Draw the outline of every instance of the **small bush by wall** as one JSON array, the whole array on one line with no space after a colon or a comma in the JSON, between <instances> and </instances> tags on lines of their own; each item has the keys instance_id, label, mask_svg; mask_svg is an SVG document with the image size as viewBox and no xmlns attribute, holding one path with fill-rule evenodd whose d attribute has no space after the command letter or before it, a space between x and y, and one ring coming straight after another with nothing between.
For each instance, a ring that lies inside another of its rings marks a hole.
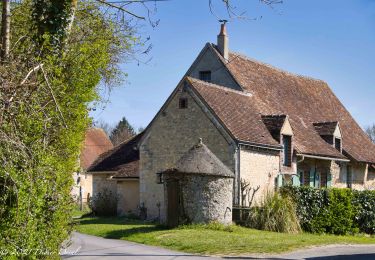
<instances>
[{"instance_id":1,"label":"small bush by wall","mask_svg":"<svg viewBox=\"0 0 375 260\"><path fill-rule=\"evenodd\" d=\"M375 231L375 191L353 191L349 189L340 189L336 188L328 189L318 189L303 186L301 187L287 186L280 189L281 196L290 198L296 203L296 212L301 224L301 226L304 231L316 233L328 233L341 235L349 233L362 232L373 234Z\"/></svg>"},{"instance_id":2,"label":"small bush by wall","mask_svg":"<svg viewBox=\"0 0 375 260\"><path fill-rule=\"evenodd\" d=\"M277 193L272 194L267 194L259 206L253 208L250 212L249 217L246 223L246 226L263 230L279 232L290 233L299 233L301 229L298 218L296 214L296 209L294 203L290 198L281 196Z\"/></svg>"},{"instance_id":3,"label":"small bush by wall","mask_svg":"<svg viewBox=\"0 0 375 260\"><path fill-rule=\"evenodd\" d=\"M108 189L104 189L103 191L99 192L94 196L92 198L90 201L90 207L92 211L95 215L102 216L113 216L117 214L117 195L110 190Z\"/></svg>"}]
</instances>

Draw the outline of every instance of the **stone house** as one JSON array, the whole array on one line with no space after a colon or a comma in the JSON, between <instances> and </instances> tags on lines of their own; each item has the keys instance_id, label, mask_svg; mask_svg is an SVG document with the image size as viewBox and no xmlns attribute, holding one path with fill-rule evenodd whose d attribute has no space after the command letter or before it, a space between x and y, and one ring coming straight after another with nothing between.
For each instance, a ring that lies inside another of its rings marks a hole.
<instances>
[{"instance_id":1,"label":"stone house","mask_svg":"<svg viewBox=\"0 0 375 260\"><path fill-rule=\"evenodd\" d=\"M88 169L87 174L92 178L92 193L94 197L100 193L110 192L116 208L117 215L121 216L131 214L138 214L139 210L139 151L137 147L139 141L142 136L142 133L135 136L102 154L95 160Z\"/></svg>"},{"instance_id":2,"label":"stone house","mask_svg":"<svg viewBox=\"0 0 375 260\"><path fill-rule=\"evenodd\" d=\"M233 196L233 205L240 205L242 200L241 179L250 182L253 187L261 186L256 199L260 199L265 193L287 183L317 187L348 187L358 189L373 189L375 181L375 146L324 81L293 74L254 60L237 53L229 51L225 24L223 24L216 44L207 43L163 106L146 129L139 142L139 177L140 205L147 210L147 218L159 218L162 222L166 222L168 202L159 172L175 167L177 161L202 137L203 142L216 157L234 173Z\"/></svg>"},{"instance_id":3,"label":"stone house","mask_svg":"<svg viewBox=\"0 0 375 260\"><path fill-rule=\"evenodd\" d=\"M74 173L73 172L73 176L74 184L71 193L75 200L83 204L87 203L88 199L92 194L92 176L85 173L90 166L98 157L100 155L114 147L106 134L103 129L99 128L91 128L86 131L84 140L79 159L80 170Z\"/></svg>"}]
</instances>

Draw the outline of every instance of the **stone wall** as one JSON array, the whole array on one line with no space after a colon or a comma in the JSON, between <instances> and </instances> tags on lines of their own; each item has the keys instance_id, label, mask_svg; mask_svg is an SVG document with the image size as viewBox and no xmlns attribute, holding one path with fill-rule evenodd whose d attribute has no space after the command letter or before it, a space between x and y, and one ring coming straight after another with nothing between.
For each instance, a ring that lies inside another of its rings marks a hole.
<instances>
[{"instance_id":1,"label":"stone wall","mask_svg":"<svg viewBox=\"0 0 375 260\"><path fill-rule=\"evenodd\" d=\"M95 173L93 174L92 175L92 195L94 196L98 194L99 192L103 192L105 189L110 190L115 194L116 194L116 189L117 189L116 185L116 181L109 179L110 176L114 174L112 173Z\"/></svg>"},{"instance_id":2,"label":"stone wall","mask_svg":"<svg viewBox=\"0 0 375 260\"><path fill-rule=\"evenodd\" d=\"M123 180L125 181L118 180L117 183L117 199L118 197L117 206L117 215L122 216L130 214L133 214L138 215L139 197L139 180Z\"/></svg>"},{"instance_id":3,"label":"stone wall","mask_svg":"<svg viewBox=\"0 0 375 260\"><path fill-rule=\"evenodd\" d=\"M275 186L275 180L279 172L279 164L280 160L279 152L275 151L250 149L241 147L240 154L240 178L250 182L250 186L256 188L259 184L260 188L254 198L254 202L260 202L263 196L267 194L267 192L274 190Z\"/></svg>"},{"instance_id":4,"label":"stone wall","mask_svg":"<svg viewBox=\"0 0 375 260\"><path fill-rule=\"evenodd\" d=\"M234 81L232 77L217 56L210 48L206 48L208 49L203 53L201 57L198 57L197 63L192 65L194 66L188 71L188 75L194 78L199 79L199 71L211 71L211 82L219 85L231 88L238 90L241 90L241 87Z\"/></svg>"},{"instance_id":5,"label":"stone wall","mask_svg":"<svg viewBox=\"0 0 375 260\"><path fill-rule=\"evenodd\" d=\"M180 179L180 184L183 201L183 212L190 223L207 223L215 221L225 224L232 224L232 211L233 189L233 178L225 178L214 176L205 176L189 174Z\"/></svg>"},{"instance_id":6,"label":"stone wall","mask_svg":"<svg viewBox=\"0 0 375 260\"><path fill-rule=\"evenodd\" d=\"M219 130L213 119L203 109L201 104L193 97L193 93L182 91L181 85L176 94L170 101L159 115L153 122L140 147L140 206L147 208L147 217L150 219L160 218L163 223L165 220L165 201L163 185L157 183L158 179L156 173L174 167L177 160L202 138L203 142L231 171L235 172L235 163L234 156L235 148L226 134ZM189 106L185 109L179 109L179 97L187 98ZM159 214L159 205L160 207L160 217Z\"/></svg>"}]
</instances>

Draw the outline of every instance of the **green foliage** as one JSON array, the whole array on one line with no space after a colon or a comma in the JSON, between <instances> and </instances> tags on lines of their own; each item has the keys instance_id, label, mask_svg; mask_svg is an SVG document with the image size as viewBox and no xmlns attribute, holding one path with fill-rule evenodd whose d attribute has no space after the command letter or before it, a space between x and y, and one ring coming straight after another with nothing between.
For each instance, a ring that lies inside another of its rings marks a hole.
<instances>
[{"instance_id":1,"label":"green foliage","mask_svg":"<svg viewBox=\"0 0 375 260\"><path fill-rule=\"evenodd\" d=\"M375 234L375 191L373 190L371 191L368 190L364 191L353 191L353 205L356 209L357 213L355 217L355 221L360 231L366 233L371 234Z\"/></svg>"},{"instance_id":2,"label":"green foliage","mask_svg":"<svg viewBox=\"0 0 375 260\"><path fill-rule=\"evenodd\" d=\"M328 195L326 190L317 189L307 186L295 187L297 186L286 186L282 187L280 191L283 196L292 198L296 205L296 210L301 226L304 231L313 232L322 232L321 230L317 230L315 224L314 226L313 220L317 219L317 216L321 215L325 205L328 203Z\"/></svg>"},{"instance_id":3,"label":"green foliage","mask_svg":"<svg viewBox=\"0 0 375 260\"><path fill-rule=\"evenodd\" d=\"M257 229L271 231L287 233L299 233L301 229L298 218L296 212L295 206L293 201L287 197L283 197L276 193L271 194L267 194L259 207L254 207L250 213L249 218L246 224L250 227L257 228Z\"/></svg>"},{"instance_id":4,"label":"green foliage","mask_svg":"<svg viewBox=\"0 0 375 260\"><path fill-rule=\"evenodd\" d=\"M134 136L136 133L134 129L124 116L114 128L111 132L110 136L109 137L113 144L116 145L120 144L120 143L125 141Z\"/></svg>"},{"instance_id":5,"label":"green foliage","mask_svg":"<svg viewBox=\"0 0 375 260\"><path fill-rule=\"evenodd\" d=\"M70 194L73 181L72 173L79 168L78 162L79 154L85 131L91 123L88 114L88 104L99 99L99 86L116 84L123 77L118 68L118 63L134 45L136 40L125 23L119 24L98 5L91 2L81 1L76 12L75 22L61 52L57 54L52 46L43 45L44 55L40 56L40 44L34 40L40 36L35 28L32 14L35 7L33 1L22 1L12 12L12 51L9 63L0 65L0 160L0 174L0 248L9 252L29 251L28 257L37 259L57 257L61 243L68 237L71 230L71 216L74 204ZM55 37L49 29L44 32L43 37ZM47 22L54 21L53 15Z\"/></svg>"},{"instance_id":6,"label":"green foliage","mask_svg":"<svg viewBox=\"0 0 375 260\"><path fill-rule=\"evenodd\" d=\"M104 190L94 195L90 201L90 205L89 205L93 213L98 216L115 216L117 212L117 202L118 200L116 194L114 194L111 190L107 189L102 189Z\"/></svg>"},{"instance_id":7,"label":"green foliage","mask_svg":"<svg viewBox=\"0 0 375 260\"><path fill-rule=\"evenodd\" d=\"M300 220L301 226L304 231L316 233L328 233L341 235L349 233L363 232L373 234L375 229L375 191L353 191L349 189L339 189L335 188L329 189L317 189L309 187L304 187L286 186L281 189L282 196L292 198L295 202L297 206L296 212Z\"/></svg>"}]
</instances>

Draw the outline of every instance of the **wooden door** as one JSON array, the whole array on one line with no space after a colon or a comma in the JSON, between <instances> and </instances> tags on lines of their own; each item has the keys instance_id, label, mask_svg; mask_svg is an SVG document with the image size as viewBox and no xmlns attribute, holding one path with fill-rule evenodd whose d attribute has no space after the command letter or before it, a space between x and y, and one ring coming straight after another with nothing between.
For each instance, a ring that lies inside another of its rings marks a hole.
<instances>
[{"instance_id":1,"label":"wooden door","mask_svg":"<svg viewBox=\"0 0 375 260\"><path fill-rule=\"evenodd\" d=\"M179 225L179 211L180 213L179 206L179 184L177 180L169 180L167 184L167 194L168 198L167 205L168 203L167 210L167 223L169 227L174 227Z\"/></svg>"}]
</instances>

